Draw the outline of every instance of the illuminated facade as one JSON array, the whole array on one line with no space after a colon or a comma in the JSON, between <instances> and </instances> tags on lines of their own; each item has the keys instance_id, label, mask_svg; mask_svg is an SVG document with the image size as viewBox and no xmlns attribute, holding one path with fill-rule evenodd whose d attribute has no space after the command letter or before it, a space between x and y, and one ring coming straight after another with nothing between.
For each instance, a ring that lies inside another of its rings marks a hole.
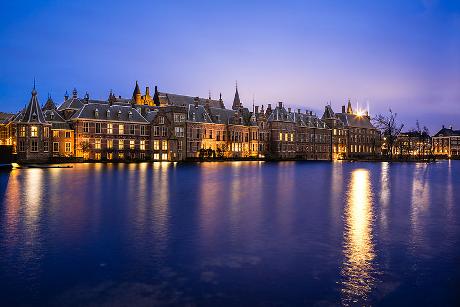
<instances>
[{"instance_id":1,"label":"illuminated facade","mask_svg":"<svg viewBox=\"0 0 460 307\"><path fill-rule=\"evenodd\" d=\"M433 154L437 156L443 157L454 158L460 158L460 130L453 130L453 127L446 128L443 126L441 130L437 134L432 137L432 142Z\"/></svg>"},{"instance_id":2,"label":"illuminated facade","mask_svg":"<svg viewBox=\"0 0 460 307\"><path fill-rule=\"evenodd\" d=\"M328 160L342 158L366 157L380 153L380 135L372 125L367 114L354 113L350 103L346 112L336 114L327 105L323 117L319 118L311 111L292 110L279 101L274 109L270 103L266 108L253 105L251 111L242 105L237 86L231 109L226 109L220 94L218 99L196 97L158 91L156 86L152 97L148 88L143 96L136 81L132 97L127 99L110 92L106 100L93 100L87 92L82 99L75 88L70 96L66 93L63 101L57 108L50 97L40 109L35 89L28 107L5 121L0 128L1 143L12 145L20 161L51 161L55 158L74 158L78 160L107 161L181 161L200 158L211 159L275 159ZM24 122L25 118L31 118L32 122Z\"/></svg>"},{"instance_id":3,"label":"illuminated facade","mask_svg":"<svg viewBox=\"0 0 460 307\"><path fill-rule=\"evenodd\" d=\"M353 111L350 100L348 100L348 104L346 109L342 106L342 113L334 113L330 105L325 107L325 111L322 118L332 130L332 142L331 147L333 159L371 158L381 154L381 137L380 133L372 124L368 111L359 110Z\"/></svg>"}]
</instances>

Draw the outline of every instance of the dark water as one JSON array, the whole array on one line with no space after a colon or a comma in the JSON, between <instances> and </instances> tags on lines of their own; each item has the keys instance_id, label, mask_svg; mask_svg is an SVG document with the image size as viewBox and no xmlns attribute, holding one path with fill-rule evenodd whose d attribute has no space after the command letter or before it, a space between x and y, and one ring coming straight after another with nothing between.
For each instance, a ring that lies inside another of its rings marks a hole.
<instances>
[{"instance_id":1,"label":"dark water","mask_svg":"<svg viewBox=\"0 0 460 307\"><path fill-rule=\"evenodd\" d=\"M39 304L67 306L94 304L151 305L163 303L181 305L355 305L457 305L460 297L460 161L445 162L430 164L344 163L273 163L135 164L104 165L100 164L80 164L71 169L38 169L16 170L0 174L0 301L2 306Z\"/></svg>"}]
</instances>

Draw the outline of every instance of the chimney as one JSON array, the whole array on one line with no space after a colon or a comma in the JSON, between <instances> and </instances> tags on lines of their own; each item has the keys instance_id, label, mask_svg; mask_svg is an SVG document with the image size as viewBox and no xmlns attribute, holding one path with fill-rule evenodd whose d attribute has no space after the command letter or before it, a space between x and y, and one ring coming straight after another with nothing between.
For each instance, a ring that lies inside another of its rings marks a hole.
<instances>
[{"instance_id":1,"label":"chimney","mask_svg":"<svg viewBox=\"0 0 460 307\"><path fill-rule=\"evenodd\" d=\"M314 115L313 114L312 110L311 112L310 110L310 116Z\"/></svg>"},{"instance_id":2,"label":"chimney","mask_svg":"<svg viewBox=\"0 0 460 307\"><path fill-rule=\"evenodd\" d=\"M442 129L446 128L444 127L446 126L442 125Z\"/></svg>"},{"instance_id":3,"label":"chimney","mask_svg":"<svg viewBox=\"0 0 460 307\"><path fill-rule=\"evenodd\" d=\"M343 105L342 108L342 113L345 113L345 105Z\"/></svg>"},{"instance_id":4,"label":"chimney","mask_svg":"<svg viewBox=\"0 0 460 307\"><path fill-rule=\"evenodd\" d=\"M453 126L451 124L449 129L452 130L453 130Z\"/></svg>"},{"instance_id":5,"label":"chimney","mask_svg":"<svg viewBox=\"0 0 460 307\"><path fill-rule=\"evenodd\" d=\"M146 95L145 93L146 96L150 96L149 86L147 86L145 91Z\"/></svg>"},{"instance_id":6,"label":"chimney","mask_svg":"<svg viewBox=\"0 0 460 307\"><path fill-rule=\"evenodd\" d=\"M120 100L122 98L120 94L118 97Z\"/></svg>"},{"instance_id":7,"label":"chimney","mask_svg":"<svg viewBox=\"0 0 460 307\"><path fill-rule=\"evenodd\" d=\"M282 102L278 102L279 106L279 108L282 108L283 107L283 103Z\"/></svg>"},{"instance_id":8,"label":"chimney","mask_svg":"<svg viewBox=\"0 0 460 307\"><path fill-rule=\"evenodd\" d=\"M271 110L271 104L269 103L267 107L267 110Z\"/></svg>"},{"instance_id":9,"label":"chimney","mask_svg":"<svg viewBox=\"0 0 460 307\"><path fill-rule=\"evenodd\" d=\"M297 110L299 115L300 113L301 115L301 109L300 108Z\"/></svg>"},{"instance_id":10,"label":"chimney","mask_svg":"<svg viewBox=\"0 0 460 307\"><path fill-rule=\"evenodd\" d=\"M195 97L194 100L195 109L196 108L198 108L199 101L199 97Z\"/></svg>"},{"instance_id":11,"label":"chimney","mask_svg":"<svg viewBox=\"0 0 460 307\"><path fill-rule=\"evenodd\" d=\"M291 109L292 108L288 107L288 113L291 113Z\"/></svg>"},{"instance_id":12,"label":"chimney","mask_svg":"<svg viewBox=\"0 0 460 307\"><path fill-rule=\"evenodd\" d=\"M258 114L259 112L259 106L255 106L255 114Z\"/></svg>"}]
</instances>

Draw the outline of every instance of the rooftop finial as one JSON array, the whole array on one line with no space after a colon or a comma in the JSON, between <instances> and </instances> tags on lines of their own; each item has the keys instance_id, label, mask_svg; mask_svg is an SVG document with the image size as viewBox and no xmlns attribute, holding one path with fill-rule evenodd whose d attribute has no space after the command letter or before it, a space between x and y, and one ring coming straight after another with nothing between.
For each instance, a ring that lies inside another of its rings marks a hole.
<instances>
[{"instance_id":1,"label":"rooftop finial","mask_svg":"<svg viewBox=\"0 0 460 307\"><path fill-rule=\"evenodd\" d=\"M209 90L208 92L209 96L209 100L211 100L211 91Z\"/></svg>"},{"instance_id":2,"label":"rooftop finial","mask_svg":"<svg viewBox=\"0 0 460 307\"><path fill-rule=\"evenodd\" d=\"M33 86L32 95L35 96L37 94L36 90L36 86L35 88L36 84L35 85L36 81L35 83L35 76L34 78L34 82Z\"/></svg>"}]
</instances>

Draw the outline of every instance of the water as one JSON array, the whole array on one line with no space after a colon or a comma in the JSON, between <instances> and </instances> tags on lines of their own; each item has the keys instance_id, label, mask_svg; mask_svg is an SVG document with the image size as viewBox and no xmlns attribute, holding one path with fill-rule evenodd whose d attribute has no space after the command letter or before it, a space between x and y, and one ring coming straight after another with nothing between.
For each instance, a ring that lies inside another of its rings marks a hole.
<instances>
[{"instance_id":1,"label":"water","mask_svg":"<svg viewBox=\"0 0 460 307\"><path fill-rule=\"evenodd\" d=\"M0 173L0 300L3 306L41 304L62 306L111 304L140 305L163 304L186 305L366 305L454 305L459 302L460 268L460 161L445 161L431 164L294 162L273 163L251 162L186 164L76 164L73 169L24 169Z\"/></svg>"}]
</instances>

